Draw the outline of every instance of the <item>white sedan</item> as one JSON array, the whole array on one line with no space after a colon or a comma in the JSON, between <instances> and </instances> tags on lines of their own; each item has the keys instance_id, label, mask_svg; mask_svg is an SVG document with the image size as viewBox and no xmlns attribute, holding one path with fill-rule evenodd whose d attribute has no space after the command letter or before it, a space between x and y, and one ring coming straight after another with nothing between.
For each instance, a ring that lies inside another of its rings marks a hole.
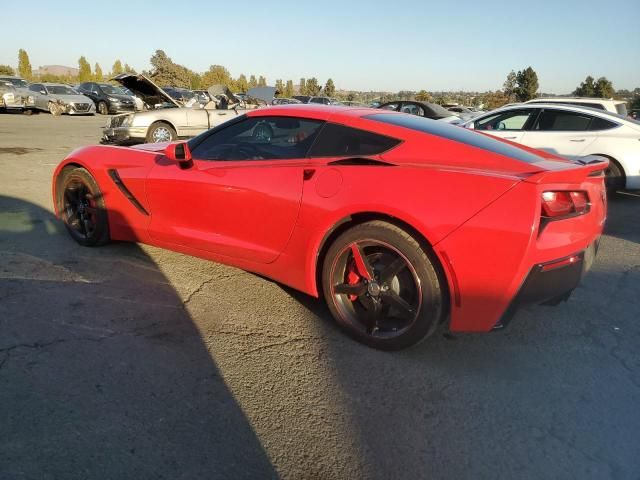
<instances>
[{"instance_id":1,"label":"white sedan","mask_svg":"<svg viewBox=\"0 0 640 480\"><path fill-rule=\"evenodd\" d=\"M609 158L611 164L607 170L607 186L609 190L628 189L640 189L640 123L630 118L587 107L552 104L520 104L494 110L461 124L465 128L473 129L534 148L573 158L591 155L601 155Z\"/></svg>"}]
</instances>

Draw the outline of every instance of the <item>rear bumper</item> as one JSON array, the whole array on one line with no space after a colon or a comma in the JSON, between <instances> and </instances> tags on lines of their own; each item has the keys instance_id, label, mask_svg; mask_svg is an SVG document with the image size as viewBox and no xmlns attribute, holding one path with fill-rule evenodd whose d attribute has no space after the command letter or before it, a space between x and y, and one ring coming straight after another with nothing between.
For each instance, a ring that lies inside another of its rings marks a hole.
<instances>
[{"instance_id":1,"label":"rear bumper","mask_svg":"<svg viewBox=\"0 0 640 480\"><path fill-rule=\"evenodd\" d=\"M532 267L517 294L503 315L493 328L497 329L505 327L511 320L519 308L526 305L541 304L554 305L567 300L573 291L579 284L586 273L590 270L598 250L599 238L584 250L573 255L549 262L537 264Z\"/></svg>"}]
</instances>

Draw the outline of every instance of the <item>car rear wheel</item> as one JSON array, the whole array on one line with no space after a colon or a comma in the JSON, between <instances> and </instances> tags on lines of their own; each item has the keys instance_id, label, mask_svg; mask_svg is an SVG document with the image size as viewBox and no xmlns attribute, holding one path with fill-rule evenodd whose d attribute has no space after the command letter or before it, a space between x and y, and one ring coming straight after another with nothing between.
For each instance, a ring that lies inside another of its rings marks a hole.
<instances>
[{"instance_id":1,"label":"car rear wheel","mask_svg":"<svg viewBox=\"0 0 640 480\"><path fill-rule=\"evenodd\" d=\"M99 114L104 115L108 115L108 108L107 104L103 101L99 102L97 107L98 111Z\"/></svg>"},{"instance_id":2,"label":"car rear wheel","mask_svg":"<svg viewBox=\"0 0 640 480\"><path fill-rule=\"evenodd\" d=\"M103 197L98 185L89 172L83 168L67 168L62 171L56 187L58 212L72 238L84 246L98 246L108 243L109 237L108 219Z\"/></svg>"},{"instance_id":3,"label":"car rear wheel","mask_svg":"<svg viewBox=\"0 0 640 480\"><path fill-rule=\"evenodd\" d=\"M372 347L385 350L397 350L416 344L433 333L441 321L444 311L443 290L430 253L426 251L414 237L399 227L383 221L371 221L353 227L338 237L330 247L323 263L322 280L323 293L330 311L338 323L346 332L357 340Z\"/></svg>"},{"instance_id":4,"label":"car rear wheel","mask_svg":"<svg viewBox=\"0 0 640 480\"><path fill-rule=\"evenodd\" d=\"M624 174L620 166L614 160L610 159L609 167L605 170L605 182L608 193L615 193L616 191L624 189L626 183Z\"/></svg>"},{"instance_id":5,"label":"car rear wheel","mask_svg":"<svg viewBox=\"0 0 640 480\"><path fill-rule=\"evenodd\" d=\"M146 143L152 143L169 142L174 140L177 138L176 131L169 124L162 122L158 122L150 126L148 131L146 139Z\"/></svg>"}]
</instances>

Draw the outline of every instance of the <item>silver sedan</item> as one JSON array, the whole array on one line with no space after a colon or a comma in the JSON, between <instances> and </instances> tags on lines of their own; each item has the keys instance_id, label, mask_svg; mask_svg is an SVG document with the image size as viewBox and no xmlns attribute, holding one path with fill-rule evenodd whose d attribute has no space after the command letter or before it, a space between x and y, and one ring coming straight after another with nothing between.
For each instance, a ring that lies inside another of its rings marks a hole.
<instances>
[{"instance_id":1,"label":"silver sedan","mask_svg":"<svg viewBox=\"0 0 640 480\"><path fill-rule=\"evenodd\" d=\"M80 94L69 86L63 84L47 83L34 83L29 86L29 89L34 92L36 109L47 111L55 115L65 114L74 115L93 115L96 111L95 104L90 98Z\"/></svg>"}]
</instances>

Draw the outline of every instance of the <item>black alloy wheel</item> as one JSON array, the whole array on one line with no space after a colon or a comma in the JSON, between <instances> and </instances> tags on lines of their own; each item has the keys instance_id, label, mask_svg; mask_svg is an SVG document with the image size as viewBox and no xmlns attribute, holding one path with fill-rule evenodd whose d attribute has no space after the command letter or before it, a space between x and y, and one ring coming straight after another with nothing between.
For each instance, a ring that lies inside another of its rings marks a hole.
<instances>
[{"instance_id":1,"label":"black alloy wheel","mask_svg":"<svg viewBox=\"0 0 640 480\"><path fill-rule=\"evenodd\" d=\"M358 340L376 348L391 350L403 348L418 342L432 333L442 319L443 305L440 281L430 257L413 237L395 225L380 221L374 221L358 225L340 236L328 250L323 271L323 291L330 310L341 327Z\"/></svg>"}]
</instances>

